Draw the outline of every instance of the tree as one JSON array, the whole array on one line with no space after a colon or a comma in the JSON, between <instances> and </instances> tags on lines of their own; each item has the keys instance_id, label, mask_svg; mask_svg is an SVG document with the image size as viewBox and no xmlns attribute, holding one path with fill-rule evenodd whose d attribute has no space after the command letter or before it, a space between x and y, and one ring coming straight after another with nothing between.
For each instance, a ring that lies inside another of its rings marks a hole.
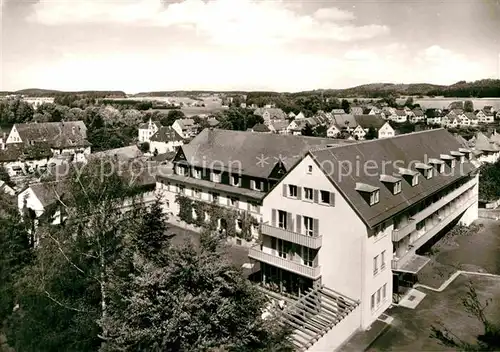
<instances>
[{"instance_id":1,"label":"tree","mask_svg":"<svg viewBox=\"0 0 500 352\"><path fill-rule=\"evenodd\" d=\"M344 99L343 99L341 103L341 107L347 114L350 113L350 104L348 100Z\"/></svg>"},{"instance_id":2,"label":"tree","mask_svg":"<svg viewBox=\"0 0 500 352\"><path fill-rule=\"evenodd\" d=\"M376 130L375 128L371 126L368 130L365 136L365 139L368 140L376 139L378 135Z\"/></svg>"},{"instance_id":3,"label":"tree","mask_svg":"<svg viewBox=\"0 0 500 352\"><path fill-rule=\"evenodd\" d=\"M150 143L148 142L144 142L139 145L139 149L144 153L148 153L150 149Z\"/></svg>"},{"instance_id":4,"label":"tree","mask_svg":"<svg viewBox=\"0 0 500 352\"><path fill-rule=\"evenodd\" d=\"M442 327L431 326L431 337L440 341L440 343L447 347L462 351L500 351L500 325L489 320L486 315L486 310L491 300L488 300L482 303L472 283L469 283L467 295L462 301L465 311L474 317L476 317L483 326L483 333L476 337L476 343L473 344L466 342L452 332L448 328L441 326Z\"/></svg>"},{"instance_id":5,"label":"tree","mask_svg":"<svg viewBox=\"0 0 500 352\"><path fill-rule=\"evenodd\" d=\"M104 163L92 162L78 172L74 168L70 177L65 182L63 190L51 189L56 202L45 209L44 217L38 219L39 223L35 233L41 244L37 247L33 264L25 268L22 276L16 285L16 298L19 308L9 316L6 330L9 343L15 350L36 351L70 350L75 351L96 351L107 337L107 331L100 323L106 318L109 295L116 275L114 267L126 253L124 249L126 235L133 226L135 212L126 213L121 210L124 201L133 195L136 187L124 176L119 176L110 159ZM50 217L57 211L66 216L66 220L59 226L51 225Z\"/></svg>"},{"instance_id":6,"label":"tree","mask_svg":"<svg viewBox=\"0 0 500 352\"><path fill-rule=\"evenodd\" d=\"M467 112L473 112L474 110L474 106L472 101L470 100L466 100L464 103L464 111Z\"/></svg>"},{"instance_id":7,"label":"tree","mask_svg":"<svg viewBox=\"0 0 500 352\"><path fill-rule=\"evenodd\" d=\"M191 243L169 248L163 262L149 260L140 252L136 253L133 264L135 268L130 288L130 295L124 299L125 309L118 314L109 316L108 322L111 327L112 336L103 347L103 351L120 351L124 350L171 351L215 350L240 351L292 351L287 332L278 327L275 320L263 320L260 313L265 303L264 295L242 275L241 269L235 267L229 262L221 240L217 235L205 230L201 235L200 245L196 247Z\"/></svg>"},{"instance_id":8,"label":"tree","mask_svg":"<svg viewBox=\"0 0 500 352\"><path fill-rule=\"evenodd\" d=\"M314 131L312 127L309 123L306 123L306 124L300 133L304 136L314 136Z\"/></svg>"},{"instance_id":9,"label":"tree","mask_svg":"<svg viewBox=\"0 0 500 352\"><path fill-rule=\"evenodd\" d=\"M323 138L327 137L327 133L328 127L325 125L320 125L314 128L314 136L319 137L323 137Z\"/></svg>"},{"instance_id":10,"label":"tree","mask_svg":"<svg viewBox=\"0 0 500 352\"><path fill-rule=\"evenodd\" d=\"M404 106L411 108L415 107L414 106L414 101L413 96L412 98L411 96L407 98L405 102Z\"/></svg>"},{"instance_id":11,"label":"tree","mask_svg":"<svg viewBox=\"0 0 500 352\"><path fill-rule=\"evenodd\" d=\"M0 166L0 181L4 181L8 186L13 187L15 186L15 184L11 179L5 166L1 165Z\"/></svg>"}]
</instances>

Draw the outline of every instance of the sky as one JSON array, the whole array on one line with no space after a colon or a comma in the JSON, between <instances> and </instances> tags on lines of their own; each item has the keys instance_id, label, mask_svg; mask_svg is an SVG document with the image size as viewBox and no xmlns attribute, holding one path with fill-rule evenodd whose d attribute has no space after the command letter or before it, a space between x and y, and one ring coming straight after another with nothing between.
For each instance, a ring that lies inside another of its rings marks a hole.
<instances>
[{"instance_id":1,"label":"sky","mask_svg":"<svg viewBox=\"0 0 500 352\"><path fill-rule=\"evenodd\" d=\"M9 91L28 88L39 88L71 91L84 90L120 90L129 93L165 90L245 90L300 91L314 89L336 89L377 82L451 84L458 81L500 77L500 0L185 0L176 1L141 0L1 0L0 89Z\"/></svg>"}]
</instances>

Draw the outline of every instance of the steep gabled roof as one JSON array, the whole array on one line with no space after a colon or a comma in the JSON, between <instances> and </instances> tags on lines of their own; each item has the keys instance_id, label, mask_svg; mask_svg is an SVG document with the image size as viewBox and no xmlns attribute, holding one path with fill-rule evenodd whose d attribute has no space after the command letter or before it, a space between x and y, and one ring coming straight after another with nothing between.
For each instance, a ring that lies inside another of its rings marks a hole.
<instances>
[{"instance_id":1,"label":"steep gabled roof","mask_svg":"<svg viewBox=\"0 0 500 352\"><path fill-rule=\"evenodd\" d=\"M349 127L354 129L357 125L356 119L355 119L354 115L348 114L343 114L339 115L335 115L334 118L334 123L338 126L342 128Z\"/></svg>"},{"instance_id":2,"label":"steep gabled roof","mask_svg":"<svg viewBox=\"0 0 500 352\"><path fill-rule=\"evenodd\" d=\"M477 132L477 133L474 140L474 146L476 150L485 151L496 152L500 151L500 150L495 144L490 141L488 137L481 132Z\"/></svg>"},{"instance_id":3,"label":"steep gabled roof","mask_svg":"<svg viewBox=\"0 0 500 352\"><path fill-rule=\"evenodd\" d=\"M385 187L381 187L380 174L398 175L402 168L413 169L411 165L417 162L426 162L428 158L440 158L440 154L446 154L451 151L458 150L461 146L452 134L443 129L435 129L403 135L395 137L333 147L315 151L309 153L350 203L366 224L372 227L393 216L475 170L475 166L469 160L461 165L463 173L457 168L452 172L447 165L444 174L437 173L431 179L421 178L419 183L415 186L411 186L408 182L403 182L401 192L395 195ZM356 189L357 182L380 188L379 203L370 206L360 193ZM354 169L358 164L362 167L370 162L370 172ZM345 176L346 165L350 165L353 169L351 173ZM343 174L339 174L339 170L344 170ZM378 167L378 172L373 168Z\"/></svg>"},{"instance_id":4,"label":"steep gabled roof","mask_svg":"<svg viewBox=\"0 0 500 352\"><path fill-rule=\"evenodd\" d=\"M367 129L371 127L378 129L382 127L386 122L384 119L379 116L375 115L369 115L365 114L367 115L355 115L354 117L358 126L359 124L362 128Z\"/></svg>"},{"instance_id":5,"label":"steep gabled roof","mask_svg":"<svg viewBox=\"0 0 500 352\"><path fill-rule=\"evenodd\" d=\"M42 142L48 143L51 147L56 148L78 147L89 146L90 144L87 140L87 129L83 121L68 121L64 122L31 123L15 124L14 126L18 132L21 139L25 143L29 141Z\"/></svg>"},{"instance_id":6,"label":"steep gabled roof","mask_svg":"<svg viewBox=\"0 0 500 352\"><path fill-rule=\"evenodd\" d=\"M162 127L151 137L151 141L162 142L166 143L170 142L181 141L183 140L182 136L181 136L170 126L166 127Z\"/></svg>"},{"instance_id":7,"label":"steep gabled roof","mask_svg":"<svg viewBox=\"0 0 500 352\"><path fill-rule=\"evenodd\" d=\"M304 156L307 151L318 146L322 146L352 143L348 141L325 138L259 133L214 129L205 129L188 144L181 146L178 153L183 153L188 164L195 166L210 168L230 169L236 173L240 172L245 175L263 178L267 178L279 160L283 161L284 166L288 169Z\"/></svg>"},{"instance_id":8,"label":"steep gabled roof","mask_svg":"<svg viewBox=\"0 0 500 352\"><path fill-rule=\"evenodd\" d=\"M192 119L187 118L185 119L179 119L174 122L176 122L178 123L181 128L181 129L185 129L192 128L196 126L195 121Z\"/></svg>"},{"instance_id":9,"label":"steep gabled roof","mask_svg":"<svg viewBox=\"0 0 500 352\"><path fill-rule=\"evenodd\" d=\"M259 123L254 126L253 125L252 131L255 132L261 132L265 133L266 132L270 132L269 128L266 125Z\"/></svg>"},{"instance_id":10,"label":"steep gabled roof","mask_svg":"<svg viewBox=\"0 0 500 352\"><path fill-rule=\"evenodd\" d=\"M149 129L149 122L145 122L145 123L140 124L138 128L141 129ZM158 129L162 127L161 123L157 121L152 121L152 122Z\"/></svg>"}]
</instances>

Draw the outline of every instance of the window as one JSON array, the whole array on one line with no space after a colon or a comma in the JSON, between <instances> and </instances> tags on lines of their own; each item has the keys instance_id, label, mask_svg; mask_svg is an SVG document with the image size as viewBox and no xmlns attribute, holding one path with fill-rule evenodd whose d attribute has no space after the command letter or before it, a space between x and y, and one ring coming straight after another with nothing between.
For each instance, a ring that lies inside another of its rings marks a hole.
<instances>
[{"instance_id":1,"label":"window","mask_svg":"<svg viewBox=\"0 0 500 352\"><path fill-rule=\"evenodd\" d=\"M212 175L212 182L220 183L221 181L221 173L219 172L213 172Z\"/></svg>"},{"instance_id":2,"label":"window","mask_svg":"<svg viewBox=\"0 0 500 352\"><path fill-rule=\"evenodd\" d=\"M279 210L278 211L278 227L283 229L287 229L287 212Z\"/></svg>"},{"instance_id":3,"label":"window","mask_svg":"<svg viewBox=\"0 0 500 352\"><path fill-rule=\"evenodd\" d=\"M194 187L193 192L194 197L199 198L201 198L201 189L197 189L195 188Z\"/></svg>"},{"instance_id":4,"label":"window","mask_svg":"<svg viewBox=\"0 0 500 352\"><path fill-rule=\"evenodd\" d=\"M401 181L399 181L394 183L394 190L393 194L397 194L401 192L401 188L402 184Z\"/></svg>"},{"instance_id":5,"label":"window","mask_svg":"<svg viewBox=\"0 0 500 352\"><path fill-rule=\"evenodd\" d=\"M259 180L252 180L251 183L252 188L251 186L251 188L255 190L262 190L262 182Z\"/></svg>"},{"instance_id":6,"label":"window","mask_svg":"<svg viewBox=\"0 0 500 352\"><path fill-rule=\"evenodd\" d=\"M373 273L375 276L378 272L378 255L373 258Z\"/></svg>"},{"instance_id":7,"label":"window","mask_svg":"<svg viewBox=\"0 0 500 352\"><path fill-rule=\"evenodd\" d=\"M385 255L386 251L384 251L386 250L382 251L380 261L381 261L381 265L380 266L381 270L384 270L385 268Z\"/></svg>"},{"instance_id":8,"label":"window","mask_svg":"<svg viewBox=\"0 0 500 352\"><path fill-rule=\"evenodd\" d=\"M320 197L322 205L323 204L330 204L330 192L321 190L320 193Z\"/></svg>"},{"instance_id":9,"label":"window","mask_svg":"<svg viewBox=\"0 0 500 352\"><path fill-rule=\"evenodd\" d=\"M312 173L313 167L312 165L308 165L308 169L307 173L310 174Z\"/></svg>"},{"instance_id":10,"label":"window","mask_svg":"<svg viewBox=\"0 0 500 352\"><path fill-rule=\"evenodd\" d=\"M371 310L374 310L375 308L375 294L372 294L371 297Z\"/></svg>"},{"instance_id":11,"label":"window","mask_svg":"<svg viewBox=\"0 0 500 352\"><path fill-rule=\"evenodd\" d=\"M182 166L178 165L177 167L176 165L176 173L179 175L183 175L184 177L185 173L185 168Z\"/></svg>"},{"instance_id":12,"label":"window","mask_svg":"<svg viewBox=\"0 0 500 352\"><path fill-rule=\"evenodd\" d=\"M438 164L438 171L439 173L443 173L444 171L444 164Z\"/></svg>"},{"instance_id":13,"label":"window","mask_svg":"<svg viewBox=\"0 0 500 352\"><path fill-rule=\"evenodd\" d=\"M304 197L306 200L313 201L313 189L309 188L304 188Z\"/></svg>"},{"instance_id":14,"label":"window","mask_svg":"<svg viewBox=\"0 0 500 352\"><path fill-rule=\"evenodd\" d=\"M412 178L412 186L414 186L418 185L418 180L419 182L418 175L414 175Z\"/></svg>"},{"instance_id":15,"label":"window","mask_svg":"<svg viewBox=\"0 0 500 352\"><path fill-rule=\"evenodd\" d=\"M192 169L193 177L197 179L201 179L201 170L197 169L193 169L193 171Z\"/></svg>"},{"instance_id":16,"label":"window","mask_svg":"<svg viewBox=\"0 0 500 352\"><path fill-rule=\"evenodd\" d=\"M303 219L304 224L305 234L309 236L313 236L314 234L314 222L313 218L308 217L304 216Z\"/></svg>"},{"instance_id":17,"label":"window","mask_svg":"<svg viewBox=\"0 0 500 352\"><path fill-rule=\"evenodd\" d=\"M382 290L382 298L384 302L386 300L387 292L386 293L387 289L387 284L384 284Z\"/></svg>"},{"instance_id":18,"label":"window","mask_svg":"<svg viewBox=\"0 0 500 352\"><path fill-rule=\"evenodd\" d=\"M213 202L217 203L219 198L219 194L217 193L211 193L211 197Z\"/></svg>"},{"instance_id":19,"label":"window","mask_svg":"<svg viewBox=\"0 0 500 352\"><path fill-rule=\"evenodd\" d=\"M434 170L430 169L426 169L428 170L425 170L425 175L426 179L431 179L432 177L432 173L433 175L432 171Z\"/></svg>"},{"instance_id":20,"label":"window","mask_svg":"<svg viewBox=\"0 0 500 352\"><path fill-rule=\"evenodd\" d=\"M229 203L231 206L238 207L239 201L240 200L236 197L229 197L228 200L229 198Z\"/></svg>"},{"instance_id":21,"label":"window","mask_svg":"<svg viewBox=\"0 0 500 352\"><path fill-rule=\"evenodd\" d=\"M184 195L185 193L185 186L181 185L178 185L179 193Z\"/></svg>"},{"instance_id":22,"label":"window","mask_svg":"<svg viewBox=\"0 0 500 352\"><path fill-rule=\"evenodd\" d=\"M288 195L289 197L293 197L296 198L297 196L297 186L295 185L288 185Z\"/></svg>"},{"instance_id":23,"label":"window","mask_svg":"<svg viewBox=\"0 0 500 352\"><path fill-rule=\"evenodd\" d=\"M240 179L238 175L232 175L231 178L231 184L234 186L239 186L240 184Z\"/></svg>"},{"instance_id":24,"label":"window","mask_svg":"<svg viewBox=\"0 0 500 352\"><path fill-rule=\"evenodd\" d=\"M314 250L310 248L304 247L302 247L303 251L303 257L304 265L312 267L313 266L314 256Z\"/></svg>"},{"instance_id":25,"label":"window","mask_svg":"<svg viewBox=\"0 0 500 352\"><path fill-rule=\"evenodd\" d=\"M377 290L377 306L379 306L381 301L381 288Z\"/></svg>"},{"instance_id":26,"label":"window","mask_svg":"<svg viewBox=\"0 0 500 352\"><path fill-rule=\"evenodd\" d=\"M370 194L370 205L373 205L378 203L379 201L379 192L378 190L371 193Z\"/></svg>"}]
</instances>

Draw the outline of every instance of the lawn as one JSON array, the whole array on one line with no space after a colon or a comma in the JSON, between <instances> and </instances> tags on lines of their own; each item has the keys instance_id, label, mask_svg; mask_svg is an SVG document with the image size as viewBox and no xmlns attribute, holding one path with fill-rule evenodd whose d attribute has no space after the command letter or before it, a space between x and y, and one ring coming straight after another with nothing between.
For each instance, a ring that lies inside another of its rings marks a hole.
<instances>
[{"instance_id":1,"label":"lawn","mask_svg":"<svg viewBox=\"0 0 500 352\"><path fill-rule=\"evenodd\" d=\"M500 318L500 300L494 298L500 297L500 279L461 275L442 292L438 293L421 288L418 289L427 295L415 310L402 307L395 307L385 312L395 319L393 323L372 345L368 351L449 351L450 349L442 345L436 340L430 337L430 327L441 322L463 340L473 342L476 335L482 332L482 324L476 319L471 317L464 311L461 301L468 289L466 284L471 281L476 289L481 300L492 299L486 313L491 320L499 322Z\"/></svg>"}]
</instances>

